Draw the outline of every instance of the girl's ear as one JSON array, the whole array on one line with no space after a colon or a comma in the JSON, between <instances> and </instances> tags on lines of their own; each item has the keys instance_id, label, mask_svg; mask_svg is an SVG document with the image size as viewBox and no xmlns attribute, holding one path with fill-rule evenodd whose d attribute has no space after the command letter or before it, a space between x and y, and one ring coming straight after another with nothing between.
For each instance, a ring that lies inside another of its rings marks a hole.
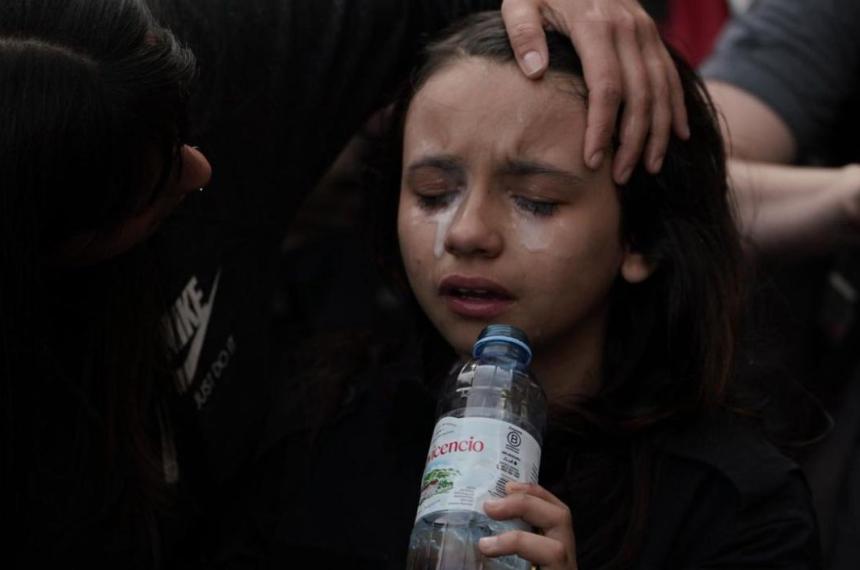
<instances>
[{"instance_id":1,"label":"girl's ear","mask_svg":"<svg viewBox=\"0 0 860 570\"><path fill-rule=\"evenodd\" d=\"M647 259L644 254L632 250L626 245L620 269L622 277L629 283L634 284L643 282L652 274L657 265Z\"/></svg>"}]
</instances>

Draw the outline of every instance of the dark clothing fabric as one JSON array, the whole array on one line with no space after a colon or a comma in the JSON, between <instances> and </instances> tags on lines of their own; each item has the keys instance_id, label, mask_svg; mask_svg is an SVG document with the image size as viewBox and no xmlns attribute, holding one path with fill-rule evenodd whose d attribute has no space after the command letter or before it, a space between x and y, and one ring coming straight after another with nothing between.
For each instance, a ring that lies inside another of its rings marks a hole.
<instances>
[{"instance_id":1,"label":"dark clothing fabric","mask_svg":"<svg viewBox=\"0 0 860 570\"><path fill-rule=\"evenodd\" d=\"M291 423L271 422L269 436L277 441L266 458L270 470L280 463L285 472L271 559L274 567L307 562L321 568L402 569L418 502L420 481L434 422L435 396L408 367L399 367L353 384L338 411L324 419L293 414ZM651 472L653 476L641 550L631 567L644 569L697 568L817 568L819 558L817 528L806 483L799 469L749 427L723 415L676 432L668 429L644 438L654 457ZM610 457L606 468L592 469L592 474L610 487L624 476L631 463L620 439L616 451L585 437L573 438L550 432L543 448L541 483L570 505L579 547L584 547L614 506L602 492L576 497L566 496L565 469L582 470ZM618 553L615 547L598 552L579 552L581 568L592 568ZM583 519L582 513L588 511L604 514ZM285 403L295 400L285 393L281 399Z\"/></svg>"},{"instance_id":2,"label":"dark clothing fabric","mask_svg":"<svg viewBox=\"0 0 860 570\"><path fill-rule=\"evenodd\" d=\"M167 296L175 302L170 312L180 389L196 410L216 483L229 479L256 448L262 409L266 409L270 384L267 336L278 249L294 211L345 143L405 74L422 37L468 11L498 7L498 1L377 0L370 2L305 0L285 2L278 0L161 0L161 19L197 54L200 70L193 103L191 143L199 145L214 166L213 180L205 192L190 196L158 235L168 266Z\"/></svg>"},{"instance_id":3,"label":"dark clothing fabric","mask_svg":"<svg viewBox=\"0 0 860 570\"><path fill-rule=\"evenodd\" d=\"M33 537L40 551L21 553L22 566L107 566L120 568L149 567L153 558L168 567L254 567L260 564L264 528L234 524L223 514L255 490L247 486L275 378L269 366L269 331L279 245L295 210L354 131L376 110L405 75L423 37L468 12L499 8L496 0L149 0L159 20L195 52L200 75L193 90L190 144L199 145L214 166L213 179L205 192L190 195L147 246L158 247L166 276L161 288L167 300L165 323L170 330L179 396L161 434L177 448L179 478L174 490L180 497L168 516L162 521L117 520L68 481L92 486L99 497L98 481L65 466L45 496L69 495L69 501L79 501L93 519L64 520L57 536ZM162 551L141 556L152 544L139 548L128 529L158 527ZM49 504L37 513L54 516ZM36 521L35 528L51 526L51 521Z\"/></svg>"},{"instance_id":4,"label":"dark clothing fabric","mask_svg":"<svg viewBox=\"0 0 860 570\"><path fill-rule=\"evenodd\" d=\"M684 432L673 433L658 439L657 444L667 455L665 476L658 479L649 520L649 528L657 528L653 543L649 538L640 568L674 567L687 568L809 568L818 567L820 557L817 528L808 488L798 467L782 455L753 429L735 418L723 416Z\"/></svg>"},{"instance_id":5,"label":"dark clothing fabric","mask_svg":"<svg viewBox=\"0 0 860 570\"><path fill-rule=\"evenodd\" d=\"M200 71L192 102L192 128L189 143L199 145L214 166L213 179L205 192L190 196L157 236L169 277L165 289L172 305L165 320L170 324L181 400L197 417L178 419L180 481L193 494L192 522L178 542L175 565L217 567L257 566L265 541L265 523L232 522L226 514L232 504L252 501L248 478L257 477L252 461L260 446L261 428L271 406L272 387L280 381L271 370L272 353L283 350L268 343L280 245L295 210L347 141L404 77L423 38L467 12L499 8L499 0L376 0L369 2L338 0L160 0L156 14L197 55Z\"/></svg>"}]
</instances>

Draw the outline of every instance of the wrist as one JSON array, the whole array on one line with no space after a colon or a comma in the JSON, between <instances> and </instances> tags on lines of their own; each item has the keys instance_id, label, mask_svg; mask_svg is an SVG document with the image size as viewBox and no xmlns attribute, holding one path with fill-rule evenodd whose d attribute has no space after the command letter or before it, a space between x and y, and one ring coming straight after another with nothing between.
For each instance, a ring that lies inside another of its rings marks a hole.
<instances>
[{"instance_id":1,"label":"wrist","mask_svg":"<svg viewBox=\"0 0 860 570\"><path fill-rule=\"evenodd\" d=\"M860 164L850 164L841 168L840 182L838 186L838 190L840 194L840 210L841 216L845 223L851 226L860 227Z\"/></svg>"}]
</instances>

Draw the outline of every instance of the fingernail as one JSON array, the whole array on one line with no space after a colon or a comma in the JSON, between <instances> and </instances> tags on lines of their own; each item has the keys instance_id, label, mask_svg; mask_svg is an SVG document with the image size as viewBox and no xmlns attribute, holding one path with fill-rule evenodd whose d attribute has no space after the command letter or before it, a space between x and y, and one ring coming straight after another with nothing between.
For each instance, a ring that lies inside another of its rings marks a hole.
<instances>
[{"instance_id":1,"label":"fingernail","mask_svg":"<svg viewBox=\"0 0 860 570\"><path fill-rule=\"evenodd\" d=\"M619 183L623 184L627 183L632 173L632 167L625 167L621 172L618 178Z\"/></svg>"},{"instance_id":2,"label":"fingernail","mask_svg":"<svg viewBox=\"0 0 860 570\"><path fill-rule=\"evenodd\" d=\"M691 131L689 125L690 124L685 124L682 129L683 138L686 140L690 138L691 136Z\"/></svg>"},{"instance_id":3,"label":"fingernail","mask_svg":"<svg viewBox=\"0 0 860 570\"><path fill-rule=\"evenodd\" d=\"M652 173L656 174L661 170L664 160L664 156L661 155L651 160L651 167Z\"/></svg>"},{"instance_id":4,"label":"fingernail","mask_svg":"<svg viewBox=\"0 0 860 570\"><path fill-rule=\"evenodd\" d=\"M601 166L604 156L603 151L598 151L592 155L589 161L589 167L596 170Z\"/></svg>"},{"instance_id":5,"label":"fingernail","mask_svg":"<svg viewBox=\"0 0 860 570\"><path fill-rule=\"evenodd\" d=\"M484 537L479 540L479 546L482 548L491 550L495 548L498 542L498 538L494 536L489 537Z\"/></svg>"},{"instance_id":6,"label":"fingernail","mask_svg":"<svg viewBox=\"0 0 860 570\"><path fill-rule=\"evenodd\" d=\"M523 64L528 75L532 75L540 71L543 65L543 59L539 52L535 51L530 51L523 56Z\"/></svg>"}]
</instances>

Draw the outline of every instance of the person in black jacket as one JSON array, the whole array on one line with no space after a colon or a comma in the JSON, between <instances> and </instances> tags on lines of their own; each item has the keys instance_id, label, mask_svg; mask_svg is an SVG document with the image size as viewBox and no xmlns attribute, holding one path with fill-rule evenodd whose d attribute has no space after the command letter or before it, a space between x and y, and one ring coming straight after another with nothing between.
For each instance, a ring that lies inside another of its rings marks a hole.
<instances>
[{"instance_id":1,"label":"person in black jacket","mask_svg":"<svg viewBox=\"0 0 860 570\"><path fill-rule=\"evenodd\" d=\"M133 567L217 562L229 558L232 530L198 521L221 521L221 500L234 490L259 443L260 419L266 415L272 379L268 366L269 297L274 285L272 261L294 210L349 136L384 99L384 93L405 70L421 36L470 11L499 7L499 1L152 0L10 0L0 5L0 184L2 248L0 282L0 373L3 393L2 512L17 528L7 537L12 564L104 562ZM594 52L595 120L593 147L606 142L621 98L636 99L624 116L629 124L628 154L636 156L645 144L655 166L671 127L684 129L683 111L658 37L637 32L650 24L632 0L615 0L596 9L585 0L507 0L503 5L525 69L537 77L545 66L541 13ZM618 59L613 30L624 20L624 58Z\"/></svg>"}]
</instances>

